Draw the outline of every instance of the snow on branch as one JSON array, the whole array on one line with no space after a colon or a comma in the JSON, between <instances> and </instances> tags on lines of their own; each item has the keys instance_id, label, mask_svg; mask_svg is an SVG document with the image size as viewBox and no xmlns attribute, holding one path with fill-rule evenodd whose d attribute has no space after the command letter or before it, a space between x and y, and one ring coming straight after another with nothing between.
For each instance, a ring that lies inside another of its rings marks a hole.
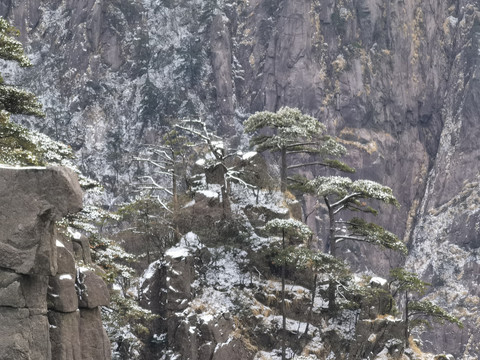
<instances>
[{"instance_id":1,"label":"snow on branch","mask_svg":"<svg viewBox=\"0 0 480 360\"><path fill-rule=\"evenodd\" d=\"M309 227L303 223L297 220L293 219L274 219L267 222L265 228L268 232L276 234L281 234L283 233L288 236L292 236L300 238L306 240L310 238L313 234Z\"/></svg>"}]
</instances>

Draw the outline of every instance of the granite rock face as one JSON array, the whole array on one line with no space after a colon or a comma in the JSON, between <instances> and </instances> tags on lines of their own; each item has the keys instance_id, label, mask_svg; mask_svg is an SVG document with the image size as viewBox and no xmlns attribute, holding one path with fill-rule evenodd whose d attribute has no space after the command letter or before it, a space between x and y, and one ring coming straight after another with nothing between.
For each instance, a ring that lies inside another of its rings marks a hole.
<instances>
[{"instance_id":1,"label":"granite rock face","mask_svg":"<svg viewBox=\"0 0 480 360\"><path fill-rule=\"evenodd\" d=\"M385 209L380 218L387 228L403 237L412 250L406 264L434 284L433 297L463 318L467 325L464 330L449 330L463 340L447 350L458 356L476 351L471 346L480 340L476 327L478 322L478 235L479 131L478 31L480 4L475 0L439 1L344 0L252 0L248 1L178 0L159 1L139 0L122 1L110 0L12 0L0 3L0 14L10 19L20 30L27 50L35 65L32 70L5 69L5 76L39 94L48 117L37 124L34 119L17 119L72 145L79 155L79 164L85 172L105 182L110 193L118 195L136 169L127 154L136 152L138 144L155 142L169 117L181 118L202 115L228 135L234 133L248 114L258 110L276 110L285 105L297 107L319 118L350 149L350 164L360 169L355 176L381 182L392 187L402 206L400 210ZM359 269L369 269L381 273L405 261L399 255L349 244L347 257ZM23 249L16 257L4 256L24 274L39 265L22 260L32 257L34 249ZM436 329L431 338L431 347L442 349L441 334ZM49 275L54 269L52 264L45 264L44 274ZM5 247L1 254L11 254L12 249ZM44 255L54 250L37 248ZM51 217L46 206L44 217Z\"/></svg>"},{"instance_id":2,"label":"granite rock face","mask_svg":"<svg viewBox=\"0 0 480 360\"><path fill-rule=\"evenodd\" d=\"M66 215L80 210L82 202L82 194L78 182L74 182L72 173L60 168L51 168L47 170L32 168L21 170L13 168L4 168L0 174L0 195L3 200L1 205L0 212L2 220L2 230L0 234L1 266L21 274L54 275L57 271L56 259L57 255L57 248L52 236L55 221Z\"/></svg>"},{"instance_id":3,"label":"granite rock face","mask_svg":"<svg viewBox=\"0 0 480 360\"><path fill-rule=\"evenodd\" d=\"M157 334L163 334L164 338L160 342L145 349L146 358L156 358L163 355L170 356L177 353L183 359L213 360L232 359L230 360L252 359L255 355L240 339L235 337L236 326L232 317L228 313L213 317L200 306L193 315L189 313L192 302L195 299L198 279L198 274L196 261L200 261L202 250L209 251L198 243L191 246L184 243L178 247L172 248L166 252L165 259L152 263L147 271L148 275L142 285L141 304L160 317L152 324L151 332Z\"/></svg>"},{"instance_id":4,"label":"granite rock face","mask_svg":"<svg viewBox=\"0 0 480 360\"><path fill-rule=\"evenodd\" d=\"M110 346L102 325L98 305L107 305L109 297L103 298L92 310L79 308L76 279L76 270L71 241L57 232L54 222L66 215L79 211L82 206L82 193L75 174L71 171L60 167L40 168L17 168L1 167L0 172L0 195L2 199L0 206L0 244L2 251L0 262L0 332L2 340L0 344L0 359L14 359L45 360L56 359L69 360L92 359L110 359ZM95 287L106 290L106 284L98 282L91 284L91 292L95 293ZM93 342L91 338L93 332L97 333ZM89 315L83 316L82 311Z\"/></svg>"}]
</instances>

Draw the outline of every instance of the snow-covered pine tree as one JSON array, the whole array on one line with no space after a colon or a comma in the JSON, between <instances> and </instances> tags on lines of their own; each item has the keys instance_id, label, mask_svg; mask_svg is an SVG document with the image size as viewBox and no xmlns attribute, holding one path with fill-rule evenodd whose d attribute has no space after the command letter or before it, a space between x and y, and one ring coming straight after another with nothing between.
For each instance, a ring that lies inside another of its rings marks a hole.
<instances>
[{"instance_id":1,"label":"snow-covered pine tree","mask_svg":"<svg viewBox=\"0 0 480 360\"><path fill-rule=\"evenodd\" d=\"M71 149L67 146L55 141L44 135L27 129L10 121L10 116L17 114L44 117L41 104L33 93L26 91L6 82L0 74L0 163L15 165L42 165L48 163L59 163L63 160L73 156ZM16 38L20 33L4 19L0 16L0 59L15 63L22 67L28 67L32 65L24 53L22 44Z\"/></svg>"},{"instance_id":2,"label":"snow-covered pine tree","mask_svg":"<svg viewBox=\"0 0 480 360\"><path fill-rule=\"evenodd\" d=\"M281 262L282 263L281 270L282 292L281 297L282 327L283 331L282 338L282 360L286 360L286 319L285 296L285 273L288 253L286 253L287 247L287 240L291 242L294 239L303 241L307 241L312 235L312 233L308 226L297 220L291 219L274 219L266 222L265 229L271 234L281 236L282 241Z\"/></svg>"},{"instance_id":3,"label":"snow-covered pine tree","mask_svg":"<svg viewBox=\"0 0 480 360\"><path fill-rule=\"evenodd\" d=\"M285 249L282 259L285 258L287 264L294 266L295 269L310 269L313 274L311 294L311 300L307 316L307 323L305 328L304 335L308 334L309 327L313 312L313 308L317 291L317 287L318 283L325 285L331 282L342 283L351 279L351 273L344 261L334 257L332 255L323 253L317 250L311 249L307 247L298 247L290 246Z\"/></svg>"},{"instance_id":4,"label":"snow-covered pine tree","mask_svg":"<svg viewBox=\"0 0 480 360\"><path fill-rule=\"evenodd\" d=\"M412 300L410 296L414 293L418 295L423 295L430 284L418 278L417 274L407 271L402 268L395 268L390 271L390 276L389 287L393 297L402 292L405 300L404 311L405 330L404 337L405 343L408 348L409 344L409 338L412 329L423 325L430 325L429 319L442 324L446 321L457 325L463 329L463 323L457 318L449 313L441 307L428 300Z\"/></svg>"},{"instance_id":5,"label":"snow-covered pine tree","mask_svg":"<svg viewBox=\"0 0 480 360\"><path fill-rule=\"evenodd\" d=\"M178 209L179 180L186 179L186 175L189 159L191 156L191 144L186 137L182 135L174 128L163 136L160 144L147 145L144 151L134 159L144 163L152 168L148 175L140 177L141 183L139 186L140 190L147 190L154 195L158 192L165 194L172 198L173 204L172 208L163 203L162 196L157 196L158 201L169 212L175 213Z\"/></svg>"},{"instance_id":6,"label":"snow-covered pine tree","mask_svg":"<svg viewBox=\"0 0 480 360\"><path fill-rule=\"evenodd\" d=\"M399 205L390 188L370 180L358 180L354 181L347 177L331 176L321 176L309 181L300 177L296 177L296 186L305 192L313 194L323 200L327 208L329 221L328 228L327 250L332 256L337 257L337 243L346 240L364 242L379 246L406 254L407 250L406 246L397 236L378 225L357 217L345 221L341 219L341 214L347 211L362 212L377 214L377 210L368 205L367 201L376 200L386 204L397 206ZM335 284L331 282L328 289L329 309L334 312L336 308L335 295Z\"/></svg>"},{"instance_id":7,"label":"snow-covered pine tree","mask_svg":"<svg viewBox=\"0 0 480 360\"><path fill-rule=\"evenodd\" d=\"M336 256L336 249L339 242L347 240L365 242L385 248L398 251L406 255L407 249L404 243L392 233L377 224L367 222L364 220L356 217L350 220L345 221L341 219L341 214L346 211L364 212L373 214L377 214L377 210L368 205L367 202L371 200L376 200L389 205L399 206L398 202L394 196L391 188L369 180L358 180L354 181L347 177L331 176L321 176L305 183L304 190L317 196L323 199L328 210L329 222L328 250L331 255Z\"/></svg>"},{"instance_id":8,"label":"snow-covered pine tree","mask_svg":"<svg viewBox=\"0 0 480 360\"><path fill-rule=\"evenodd\" d=\"M248 118L243 125L247 133L256 133L250 142L259 152L268 151L275 153L280 153L281 160L280 167L280 173L281 191L285 192L287 188L287 175L288 170L311 165L318 165L337 169L342 171L351 172L355 171L337 158L346 154L346 149L333 138L325 134L326 127L316 119L308 115L302 114L300 110L295 108L284 107L275 113L267 111L262 112L258 112ZM310 162L288 165L288 158L295 154L304 154L317 155L321 159Z\"/></svg>"},{"instance_id":9,"label":"snow-covered pine tree","mask_svg":"<svg viewBox=\"0 0 480 360\"><path fill-rule=\"evenodd\" d=\"M38 116L43 117L42 107L33 93L20 89L12 84L7 84L0 75L0 117L2 121L8 120L9 114L21 114ZM29 59L25 56L22 44L14 38L19 36L19 31L8 23L8 22L0 16L0 58L7 61L13 61L22 67L28 67L32 65Z\"/></svg>"}]
</instances>

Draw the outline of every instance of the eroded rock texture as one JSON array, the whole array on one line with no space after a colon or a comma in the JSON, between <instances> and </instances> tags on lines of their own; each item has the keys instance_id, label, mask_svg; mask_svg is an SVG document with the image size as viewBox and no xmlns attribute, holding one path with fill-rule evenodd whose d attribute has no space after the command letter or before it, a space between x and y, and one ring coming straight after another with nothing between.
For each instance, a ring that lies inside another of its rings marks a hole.
<instances>
[{"instance_id":1,"label":"eroded rock texture","mask_svg":"<svg viewBox=\"0 0 480 360\"><path fill-rule=\"evenodd\" d=\"M137 144L155 141L169 117L205 116L226 134L233 135L246 115L258 110L276 110L284 105L296 106L318 118L351 149L350 163L359 169L356 176L383 182L393 188L401 203L401 210L384 210L381 220L391 230L402 236L412 249L407 265L435 285L434 297L464 319L467 325L464 330L451 330L457 340L444 348L458 356L478 351L469 347L478 342L478 234L479 132L478 31L480 3L476 0L393 1L389 0L194 0L96 0L10 0L0 3L0 14L8 17L21 31L27 50L35 65L34 70L18 73L13 69L5 69L5 77L25 85L39 94L47 112L47 119L32 125L72 145L79 155L80 166L89 174L106 182L111 193L117 195L136 169L127 153L137 151ZM347 257L359 268L382 272L403 262L397 254L383 253L349 244ZM443 350L444 342L438 331L431 332L431 347ZM25 272L35 266L11 263Z\"/></svg>"},{"instance_id":2,"label":"eroded rock texture","mask_svg":"<svg viewBox=\"0 0 480 360\"><path fill-rule=\"evenodd\" d=\"M87 295L83 295L82 300L94 298L95 307L86 308L93 302L85 301L79 303L77 291L79 280L77 273L81 273L82 269L76 270L72 244L69 239L56 232L55 222L64 216L79 211L82 206L82 193L75 174L71 171L60 167L40 168L15 168L1 167L0 172L0 245L1 249L0 272L0 359L8 360L17 359L41 360L60 359L64 360L97 359L110 359L110 346L101 322L98 305L108 305L108 293L104 296L105 284L96 280L92 282Z\"/></svg>"},{"instance_id":3,"label":"eroded rock texture","mask_svg":"<svg viewBox=\"0 0 480 360\"><path fill-rule=\"evenodd\" d=\"M151 332L157 334L162 334L162 337L145 349L146 358L156 358L166 354L164 349L169 349L166 355L174 357L175 353L180 354L182 359L215 360L229 359L233 360L250 359L254 358L254 352L245 346L238 335L234 336L236 328L233 318L229 314L211 315L205 311L204 305L200 306L191 314L192 301L196 296L195 291L199 284L193 285L199 273L195 271L195 265L194 252L203 252L195 246L174 248L166 253L165 259L152 263L147 271L148 275L141 287L141 305L151 309L154 314L160 315L152 325ZM208 253L208 248L204 248L203 257Z\"/></svg>"}]
</instances>

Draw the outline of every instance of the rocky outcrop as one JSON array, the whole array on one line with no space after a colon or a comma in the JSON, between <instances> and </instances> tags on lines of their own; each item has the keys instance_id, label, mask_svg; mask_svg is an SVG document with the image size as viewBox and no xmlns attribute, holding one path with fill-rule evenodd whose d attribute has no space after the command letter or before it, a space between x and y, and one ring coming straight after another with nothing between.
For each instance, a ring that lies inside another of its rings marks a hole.
<instances>
[{"instance_id":1,"label":"rocky outcrop","mask_svg":"<svg viewBox=\"0 0 480 360\"><path fill-rule=\"evenodd\" d=\"M165 254L165 259L152 263L144 275L144 280L142 286L141 302L144 307L151 309L153 313L160 315L153 325L152 332L156 345L150 346L147 358L155 358L154 354L158 355L178 356L182 359L215 360L229 359L236 360L253 358L253 353L241 339L233 318L229 313L216 313L216 309L210 312L202 302L199 286L199 268L203 258L207 257L208 249L198 242L198 237L191 232L181 240L179 245L168 250ZM196 304L192 304L193 299Z\"/></svg>"},{"instance_id":2,"label":"rocky outcrop","mask_svg":"<svg viewBox=\"0 0 480 360\"><path fill-rule=\"evenodd\" d=\"M59 359L66 360L89 359L110 359L110 345L102 326L98 305L108 305L108 292L104 283L97 278L91 284L88 298L100 299L88 308L80 301L77 292L79 287L72 243L58 232L54 223L64 216L79 211L82 206L82 193L75 174L71 171L60 167L38 168L20 168L0 167L0 174L0 246L2 255L0 259L0 333L3 340L0 345L0 359L21 359L42 360ZM100 296L91 295L100 292Z\"/></svg>"}]
</instances>

